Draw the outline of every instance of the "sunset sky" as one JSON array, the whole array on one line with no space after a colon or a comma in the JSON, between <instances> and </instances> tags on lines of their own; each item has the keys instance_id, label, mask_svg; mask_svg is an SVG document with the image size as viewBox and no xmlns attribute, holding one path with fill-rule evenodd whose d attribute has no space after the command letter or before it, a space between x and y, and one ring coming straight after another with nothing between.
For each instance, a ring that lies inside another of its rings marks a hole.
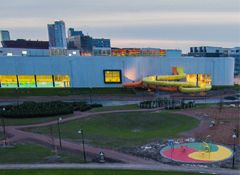
<instances>
[{"instance_id":1,"label":"sunset sky","mask_svg":"<svg viewBox=\"0 0 240 175\"><path fill-rule=\"evenodd\" d=\"M0 30L9 30L11 38L14 40L19 38L37 40L48 40L47 24L50 24L59 19L65 20L66 28L72 27L76 30L82 30L84 34L87 34L95 38L110 38L112 47L150 47L166 49L182 49L184 53L188 53L191 46L214 46L231 47L240 46L240 0L137 0L39 0L11 0L5 1L0 5Z\"/></svg>"}]
</instances>

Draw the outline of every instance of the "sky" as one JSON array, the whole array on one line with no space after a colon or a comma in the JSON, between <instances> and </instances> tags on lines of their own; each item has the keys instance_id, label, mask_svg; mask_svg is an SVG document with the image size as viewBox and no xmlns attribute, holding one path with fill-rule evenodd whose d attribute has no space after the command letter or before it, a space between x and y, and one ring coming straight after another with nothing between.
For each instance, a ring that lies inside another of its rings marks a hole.
<instances>
[{"instance_id":1,"label":"sky","mask_svg":"<svg viewBox=\"0 0 240 175\"><path fill-rule=\"evenodd\" d=\"M165 49L180 49L185 53L189 52L190 47L199 46L206 46L233 47L240 46L240 0L67 0L2 0L0 8L0 30L8 30L12 40L19 39L43 40L47 41L48 37L47 24L54 23L54 20L63 20L67 28L71 27L78 31L80 30L94 38L107 38L111 39L111 47L136 47L140 48L149 47Z\"/></svg>"}]
</instances>

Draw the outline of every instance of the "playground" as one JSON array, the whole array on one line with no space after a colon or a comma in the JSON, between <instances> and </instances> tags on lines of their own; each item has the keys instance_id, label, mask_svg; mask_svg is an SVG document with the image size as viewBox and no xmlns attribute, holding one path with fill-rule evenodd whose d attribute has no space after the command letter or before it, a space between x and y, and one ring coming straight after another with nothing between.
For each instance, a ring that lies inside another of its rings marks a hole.
<instances>
[{"instance_id":1,"label":"playground","mask_svg":"<svg viewBox=\"0 0 240 175\"><path fill-rule=\"evenodd\" d=\"M197 143L187 143L183 137L182 139L180 139L180 144L176 144L176 141L179 141L179 139L177 139L170 143L171 144L172 142L172 147L171 145L164 148L160 152L163 157L177 161L188 163L203 163L221 161L231 158L233 154L233 152L231 149L221 145L217 144L203 142Z\"/></svg>"}]
</instances>

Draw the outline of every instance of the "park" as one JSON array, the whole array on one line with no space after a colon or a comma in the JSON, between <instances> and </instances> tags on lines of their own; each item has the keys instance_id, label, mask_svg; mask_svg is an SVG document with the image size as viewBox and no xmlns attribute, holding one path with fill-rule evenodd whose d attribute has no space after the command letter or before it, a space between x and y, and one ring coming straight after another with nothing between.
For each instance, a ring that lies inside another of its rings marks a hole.
<instances>
[{"instance_id":1,"label":"park","mask_svg":"<svg viewBox=\"0 0 240 175\"><path fill-rule=\"evenodd\" d=\"M224 96L220 97L216 103L203 103L207 99L202 98L203 104L192 100L185 100L180 98L163 95L156 96L151 92L145 92L145 97L141 95L142 91L133 95L131 90L124 91L112 90L112 95L98 94L97 88L89 95L87 89L79 90L72 88L68 93L81 93L73 96L66 95L58 96L35 96L22 89L23 93L9 92L13 98L4 97L0 100L8 103L1 106L1 118L0 139L1 143L0 156L0 168L8 165L25 166L35 164L42 166L53 165L51 169L61 169L63 165L70 166L68 171L72 172L71 167L80 169L75 172L94 173L95 169L104 169L102 174L147 173L143 171L137 172L136 164L141 165L145 164L149 174L163 174L167 172L174 174L179 174L189 172L196 173L203 172L208 173L213 172L220 173L237 173L240 167L239 152L239 130L240 110L238 101L231 102L222 100ZM112 164L122 167L126 170L109 170ZM108 104L117 101L122 105L104 105L93 102L100 102ZM15 170L0 170L2 174L12 174ZM34 170L20 170L29 175ZM84 169L89 166L93 166L92 170ZM124 104L129 100L133 104ZM130 164L132 168L123 167ZM50 168L46 174L51 172ZM32 98L26 97L28 94ZM207 101L211 100L211 95ZM157 165L160 169L155 169Z\"/></svg>"}]
</instances>

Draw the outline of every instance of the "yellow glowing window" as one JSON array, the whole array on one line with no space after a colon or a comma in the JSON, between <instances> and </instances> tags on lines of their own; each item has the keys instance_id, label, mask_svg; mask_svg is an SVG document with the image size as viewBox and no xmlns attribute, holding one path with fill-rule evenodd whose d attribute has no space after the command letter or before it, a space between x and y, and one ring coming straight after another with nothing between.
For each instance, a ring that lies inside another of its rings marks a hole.
<instances>
[{"instance_id":1,"label":"yellow glowing window","mask_svg":"<svg viewBox=\"0 0 240 175\"><path fill-rule=\"evenodd\" d=\"M121 83L121 70L104 70L104 82L107 83Z\"/></svg>"},{"instance_id":2,"label":"yellow glowing window","mask_svg":"<svg viewBox=\"0 0 240 175\"><path fill-rule=\"evenodd\" d=\"M19 85L19 87L36 87L35 80L35 79L34 75L18 75Z\"/></svg>"},{"instance_id":3,"label":"yellow glowing window","mask_svg":"<svg viewBox=\"0 0 240 175\"><path fill-rule=\"evenodd\" d=\"M36 75L37 87L53 87L53 82L52 75Z\"/></svg>"},{"instance_id":4,"label":"yellow glowing window","mask_svg":"<svg viewBox=\"0 0 240 175\"><path fill-rule=\"evenodd\" d=\"M69 75L54 75L55 88L56 87L70 87L70 80Z\"/></svg>"},{"instance_id":5,"label":"yellow glowing window","mask_svg":"<svg viewBox=\"0 0 240 175\"><path fill-rule=\"evenodd\" d=\"M0 75L1 88L2 87L18 87L17 78L17 76L15 75Z\"/></svg>"},{"instance_id":6,"label":"yellow glowing window","mask_svg":"<svg viewBox=\"0 0 240 175\"><path fill-rule=\"evenodd\" d=\"M198 83L212 84L211 83L211 74L198 74ZM195 82L196 84L197 80L197 74L187 74L186 77L186 82Z\"/></svg>"}]
</instances>

